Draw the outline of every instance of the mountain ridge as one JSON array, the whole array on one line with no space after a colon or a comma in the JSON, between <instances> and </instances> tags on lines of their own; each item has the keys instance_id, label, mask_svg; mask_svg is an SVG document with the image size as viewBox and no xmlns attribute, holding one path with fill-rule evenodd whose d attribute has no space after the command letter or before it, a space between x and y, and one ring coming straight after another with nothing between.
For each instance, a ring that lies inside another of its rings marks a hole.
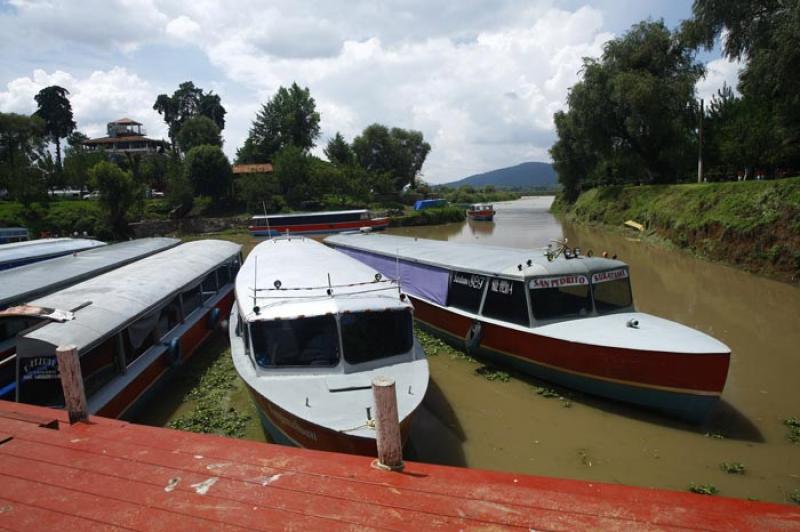
<instances>
[{"instance_id":1,"label":"mountain ridge","mask_svg":"<svg viewBox=\"0 0 800 532\"><path fill-rule=\"evenodd\" d=\"M476 174L451 182L438 185L453 188L458 188L468 185L475 187L482 187L491 185L497 188L516 188L555 187L557 183L556 174L550 163L540 162L525 162L517 165L498 169Z\"/></svg>"}]
</instances>

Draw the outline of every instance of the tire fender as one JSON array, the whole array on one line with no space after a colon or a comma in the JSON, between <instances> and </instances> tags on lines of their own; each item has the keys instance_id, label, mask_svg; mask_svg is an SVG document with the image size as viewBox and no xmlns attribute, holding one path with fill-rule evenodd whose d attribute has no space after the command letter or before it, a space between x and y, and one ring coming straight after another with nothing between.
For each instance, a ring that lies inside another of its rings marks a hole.
<instances>
[{"instance_id":1,"label":"tire fender","mask_svg":"<svg viewBox=\"0 0 800 532\"><path fill-rule=\"evenodd\" d=\"M167 349L169 356L170 361L172 365L178 365L181 359L180 350L180 338L175 337L170 340L167 345Z\"/></svg>"},{"instance_id":2,"label":"tire fender","mask_svg":"<svg viewBox=\"0 0 800 532\"><path fill-rule=\"evenodd\" d=\"M465 337L464 343L466 352L472 356L477 352L481 345L483 331L481 321L475 320L471 325Z\"/></svg>"},{"instance_id":3,"label":"tire fender","mask_svg":"<svg viewBox=\"0 0 800 532\"><path fill-rule=\"evenodd\" d=\"M207 325L208 329L213 330L215 329L220 319L221 313L219 308L215 307L211 309L208 315L207 321Z\"/></svg>"}]
</instances>

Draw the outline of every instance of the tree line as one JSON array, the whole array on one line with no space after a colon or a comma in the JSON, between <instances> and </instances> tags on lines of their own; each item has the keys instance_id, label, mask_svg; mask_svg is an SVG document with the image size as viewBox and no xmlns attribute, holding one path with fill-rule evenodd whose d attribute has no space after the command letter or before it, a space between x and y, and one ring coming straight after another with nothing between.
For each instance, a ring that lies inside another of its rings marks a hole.
<instances>
[{"instance_id":1,"label":"tree line","mask_svg":"<svg viewBox=\"0 0 800 532\"><path fill-rule=\"evenodd\" d=\"M324 149L328 162L311 154L320 135L320 116L309 90L298 86L282 87L259 109L244 145L237 150L236 163L272 163L274 172L247 174L235 179L230 162L222 150L226 111L218 95L195 86L192 81L182 83L173 94L158 94L153 107L166 122L172 148L152 153L115 153L86 149L87 136L77 131L67 90L54 85L41 90L35 98L39 109L30 116L0 112L0 191L24 205L48 201L48 190L67 188L98 191L106 229L116 236L125 236L130 221L140 216L147 190L165 191L173 215L182 216L198 205L214 210L238 208L280 210L318 205L335 206L365 205L384 195L393 194L408 186L414 186L430 148L420 132L372 124L349 144L338 131ZM62 165L62 139L67 139ZM55 144L55 160L47 145Z\"/></svg>"},{"instance_id":2,"label":"tree line","mask_svg":"<svg viewBox=\"0 0 800 532\"><path fill-rule=\"evenodd\" d=\"M580 81L569 90L566 109L553 115L558 139L549 150L568 202L589 188L606 185L638 183L672 183L696 180L701 141L704 176L707 180L733 179L758 175L780 177L800 165L800 62L800 2L744 2L736 0L695 0L691 18L672 31L661 21L643 21L633 26L626 34L605 44L601 58L584 58ZM742 62L736 94L732 87L724 86L704 105L697 99L696 86L706 70L696 57L701 49L711 50L721 36L724 57Z\"/></svg>"}]
</instances>

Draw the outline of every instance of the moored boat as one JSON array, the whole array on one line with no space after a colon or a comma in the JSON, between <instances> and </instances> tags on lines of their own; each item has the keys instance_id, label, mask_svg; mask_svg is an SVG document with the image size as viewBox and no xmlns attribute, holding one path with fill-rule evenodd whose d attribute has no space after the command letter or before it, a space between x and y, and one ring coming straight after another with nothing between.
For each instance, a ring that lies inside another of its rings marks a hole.
<instances>
[{"instance_id":1,"label":"moored boat","mask_svg":"<svg viewBox=\"0 0 800 532\"><path fill-rule=\"evenodd\" d=\"M145 238L92 248L87 250L6 270L0 271L0 310L23 304L151 255L178 245L181 241L171 238ZM15 372L15 338L18 333L36 324L39 319L28 316L8 316L0 318L0 398L5 399L12 398L16 387Z\"/></svg>"},{"instance_id":2,"label":"moored boat","mask_svg":"<svg viewBox=\"0 0 800 532\"><path fill-rule=\"evenodd\" d=\"M104 242L90 239L78 238L44 238L44 239L20 241L0 245L0 270L9 269L28 264L106 245Z\"/></svg>"},{"instance_id":3,"label":"moored boat","mask_svg":"<svg viewBox=\"0 0 800 532\"><path fill-rule=\"evenodd\" d=\"M77 348L90 413L110 417L129 417L168 372L188 359L212 332L219 322L227 317L233 301L233 282L240 263L240 245L216 240L201 240L180 245L18 307L12 307L0 312L0 316L25 316L37 319L38 324L18 334L16 341L16 401L49 406L63 406L63 396L55 353L58 347L71 345Z\"/></svg>"},{"instance_id":4,"label":"moored boat","mask_svg":"<svg viewBox=\"0 0 800 532\"><path fill-rule=\"evenodd\" d=\"M577 390L658 410L691 421L702 421L719 398L726 382L731 349L712 337L683 325L636 311L630 289L628 265L615 259L583 256L569 249L563 254L428 240L385 235L350 234L327 237L325 243L371 266L390 278L398 278L415 305L415 319L434 333L474 354L547 380Z\"/></svg>"},{"instance_id":5,"label":"moored boat","mask_svg":"<svg viewBox=\"0 0 800 532\"><path fill-rule=\"evenodd\" d=\"M408 434L412 417L425 395L429 376L428 365L422 349L413 337L413 306L395 283L384 278L373 269L310 239L299 237L282 237L264 242L255 247L243 265L236 281L236 300L230 322L231 353L236 370L246 385L257 407L264 427L274 441L313 449L376 455L373 398L370 381L379 375L396 381L398 412L404 441Z\"/></svg>"},{"instance_id":6,"label":"moored boat","mask_svg":"<svg viewBox=\"0 0 800 532\"><path fill-rule=\"evenodd\" d=\"M253 217L249 229L252 235L258 237L270 237L288 234L307 235L319 235L358 230L365 228L375 231L379 231L388 227L389 217L375 217L366 209L357 209L355 210L262 215Z\"/></svg>"},{"instance_id":7,"label":"moored boat","mask_svg":"<svg viewBox=\"0 0 800 532\"><path fill-rule=\"evenodd\" d=\"M468 218L477 221L492 221L496 212L494 209L492 204L471 204L466 212Z\"/></svg>"}]
</instances>

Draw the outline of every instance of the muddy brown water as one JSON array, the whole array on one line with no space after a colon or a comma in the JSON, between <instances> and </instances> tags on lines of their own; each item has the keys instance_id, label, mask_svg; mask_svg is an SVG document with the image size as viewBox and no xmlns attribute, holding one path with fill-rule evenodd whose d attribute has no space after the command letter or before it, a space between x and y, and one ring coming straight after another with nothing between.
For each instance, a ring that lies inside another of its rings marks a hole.
<instances>
[{"instance_id":1,"label":"muddy brown water","mask_svg":"<svg viewBox=\"0 0 800 532\"><path fill-rule=\"evenodd\" d=\"M704 426L688 425L645 410L556 388L561 398L538 394L539 387L554 388L546 383L515 375L508 382L490 381L474 372L481 364L443 354L430 357L431 377L429 392L412 428L409 450L412 459L436 463L586 480L685 490L692 484L715 486L722 495L787 503L792 492L800 489L800 444L790 443L784 418L800 416L800 288L705 261L637 239L637 235L562 224L547 211L553 198L537 197L496 204L497 215L494 222L467 222L440 226L391 229L391 233L428 238L533 249L565 234L571 244L598 253L606 249L630 265L635 302L639 310L683 323L715 336L732 348L733 355L723 399ZM189 404L180 402L183 390L174 390L172 399L164 398L143 421L160 425L188 410ZM230 397L231 404L244 411L255 413L241 386ZM728 474L720 468L724 461L744 464L745 474ZM255 415L245 437L264 439ZM229 356L227 351L215 346L220 355Z\"/></svg>"}]
</instances>

